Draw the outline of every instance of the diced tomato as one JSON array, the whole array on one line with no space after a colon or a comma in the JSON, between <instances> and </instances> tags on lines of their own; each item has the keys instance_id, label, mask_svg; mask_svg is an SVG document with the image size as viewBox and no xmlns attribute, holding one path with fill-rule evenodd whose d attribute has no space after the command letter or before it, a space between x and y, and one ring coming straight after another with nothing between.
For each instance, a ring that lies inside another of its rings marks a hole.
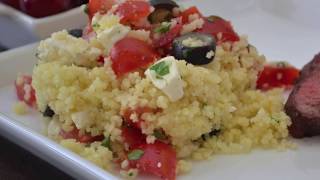
<instances>
[{"instance_id":1,"label":"diced tomato","mask_svg":"<svg viewBox=\"0 0 320 180\"><path fill-rule=\"evenodd\" d=\"M82 38L88 41L93 37L97 36L96 35L96 34L93 29L91 25L91 23L88 23L83 30L83 33Z\"/></svg>"},{"instance_id":2,"label":"diced tomato","mask_svg":"<svg viewBox=\"0 0 320 180\"><path fill-rule=\"evenodd\" d=\"M167 47L171 47L171 45L174 39L179 36L183 25L182 26L181 20L180 18L176 20L179 22L172 28L167 32L161 35L160 38L157 39L153 39L153 46L154 48Z\"/></svg>"},{"instance_id":3,"label":"diced tomato","mask_svg":"<svg viewBox=\"0 0 320 180\"><path fill-rule=\"evenodd\" d=\"M143 150L144 154L137 160L131 160L130 163L131 165L135 165L139 170L146 173L150 173L157 176L161 177L162 179L169 180L174 180L176 177L176 169L177 159L175 150L170 145L157 141L153 144L144 144L140 145L137 149Z\"/></svg>"},{"instance_id":4,"label":"diced tomato","mask_svg":"<svg viewBox=\"0 0 320 180\"><path fill-rule=\"evenodd\" d=\"M181 12L180 16L182 17L182 23L184 24L189 22L189 16L194 14L198 14L201 18L202 16L202 15L198 9L196 8L198 7L193 6L187 9L182 12Z\"/></svg>"},{"instance_id":5,"label":"diced tomato","mask_svg":"<svg viewBox=\"0 0 320 180\"><path fill-rule=\"evenodd\" d=\"M24 75L20 75L22 76L18 76L17 80L15 82L15 87L17 96L20 101L23 101L31 107L36 107L36 100L35 91L33 87L32 86L32 77L30 76Z\"/></svg>"},{"instance_id":6,"label":"diced tomato","mask_svg":"<svg viewBox=\"0 0 320 180\"><path fill-rule=\"evenodd\" d=\"M65 139L74 139L79 142L82 143L91 143L97 141L101 141L105 138L104 137L103 135L93 136L87 133L83 134L80 134L80 131L75 126L74 129L68 132L66 132L62 130L60 131L60 135Z\"/></svg>"},{"instance_id":7,"label":"diced tomato","mask_svg":"<svg viewBox=\"0 0 320 180\"><path fill-rule=\"evenodd\" d=\"M150 64L155 61L158 57L158 55L156 51L149 44L144 41L129 37L126 37L116 43L112 48L110 52L111 62L112 60L112 66L113 70L118 77L123 75L129 72L136 71L142 68L147 68L149 64Z\"/></svg>"},{"instance_id":8,"label":"diced tomato","mask_svg":"<svg viewBox=\"0 0 320 180\"><path fill-rule=\"evenodd\" d=\"M222 44L221 43L230 41L231 42L239 41L239 37L235 31L234 31L232 26L231 23L221 18L219 18L212 21L212 22L206 19L205 18L205 22L202 28L196 31L198 32L210 34L216 38L217 41L218 39L218 44ZM218 38L218 34L221 33L221 35L220 39Z\"/></svg>"},{"instance_id":9,"label":"diced tomato","mask_svg":"<svg viewBox=\"0 0 320 180\"><path fill-rule=\"evenodd\" d=\"M125 122L132 126L136 128L141 129L141 124L144 120L141 117L143 113L156 113L161 111L161 109L155 109L148 107L137 107L137 108L133 110L129 108L124 111L123 117ZM131 115L133 114L135 113L137 117L137 121L135 122L134 123L132 118L131 120Z\"/></svg>"},{"instance_id":10,"label":"diced tomato","mask_svg":"<svg viewBox=\"0 0 320 180\"><path fill-rule=\"evenodd\" d=\"M98 12L105 13L117 2L114 0L89 0L88 9L88 14L90 19L92 19L92 17Z\"/></svg>"},{"instance_id":11,"label":"diced tomato","mask_svg":"<svg viewBox=\"0 0 320 180\"><path fill-rule=\"evenodd\" d=\"M145 144L146 142L146 137L145 135L141 133L141 130L135 127L129 126L124 125L121 130L122 130L122 136L124 140L124 142L128 144L130 149L137 147L142 144Z\"/></svg>"},{"instance_id":12,"label":"diced tomato","mask_svg":"<svg viewBox=\"0 0 320 180\"><path fill-rule=\"evenodd\" d=\"M295 68L290 66L284 67L280 67L268 65L266 65L263 70L260 74L257 81L257 89L267 90L269 89L281 87L284 88L289 88L293 85L295 81L299 76L299 70Z\"/></svg>"},{"instance_id":13,"label":"diced tomato","mask_svg":"<svg viewBox=\"0 0 320 180\"><path fill-rule=\"evenodd\" d=\"M115 12L116 14L120 16L121 20L119 21L124 24L132 24L133 22L137 22L147 17L151 12L151 5L146 1L140 1L128 0L120 4Z\"/></svg>"}]
</instances>

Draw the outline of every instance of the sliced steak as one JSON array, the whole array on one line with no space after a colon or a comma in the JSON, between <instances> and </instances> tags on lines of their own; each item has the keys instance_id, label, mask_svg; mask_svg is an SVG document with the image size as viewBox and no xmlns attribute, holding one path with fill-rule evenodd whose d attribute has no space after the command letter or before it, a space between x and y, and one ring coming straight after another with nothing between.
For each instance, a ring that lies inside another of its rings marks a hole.
<instances>
[{"instance_id":1,"label":"sliced steak","mask_svg":"<svg viewBox=\"0 0 320 180\"><path fill-rule=\"evenodd\" d=\"M285 108L286 113L290 116L293 124L289 127L289 131L292 136L298 138L307 137L316 135L320 135L320 53L314 57L315 58L302 69L301 74L297 82L286 103Z\"/></svg>"}]
</instances>

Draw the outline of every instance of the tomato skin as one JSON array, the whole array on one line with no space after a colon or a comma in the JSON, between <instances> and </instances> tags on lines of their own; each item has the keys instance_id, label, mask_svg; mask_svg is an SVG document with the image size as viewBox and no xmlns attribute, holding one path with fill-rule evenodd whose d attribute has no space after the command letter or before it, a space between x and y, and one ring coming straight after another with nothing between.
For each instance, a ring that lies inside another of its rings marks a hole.
<instances>
[{"instance_id":1,"label":"tomato skin","mask_svg":"<svg viewBox=\"0 0 320 180\"><path fill-rule=\"evenodd\" d=\"M105 13L117 2L114 0L89 0L88 7L88 15L91 20L92 18L97 12Z\"/></svg>"},{"instance_id":2,"label":"tomato skin","mask_svg":"<svg viewBox=\"0 0 320 180\"><path fill-rule=\"evenodd\" d=\"M32 76L22 75L18 77L14 84L15 84L15 88L17 96L20 101L24 101L25 103L31 107L36 107L36 100L35 91L33 87L32 86ZM26 93L28 93L24 90L27 89L24 87L29 86L30 88L30 94L28 99L26 99Z\"/></svg>"},{"instance_id":3,"label":"tomato skin","mask_svg":"<svg viewBox=\"0 0 320 180\"><path fill-rule=\"evenodd\" d=\"M181 12L180 16L182 17L182 23L185 24L189 22L189 16L193 14L199 14L200 17L202 17L202 15L198 9L196 8L198 7L193 6L187 9L182 12Z\"/></svg>"},{"instance_id":4,"label":"tomato skin","mask_svg":"<svg viewBox=\"0 0 320 180\"><path fill-rule=\"evenodd\" d=\"M138 147L139 145L147 143L146 142L146 135L142 134L140 129L136 128L137 127L128 126L124 125L121 129L122 130L122 134L121 134L124 140L124 142L128 144L129 145L129 149L132 149Z\"/></svg>"},{"instance_id":5,"label":"tomato skin","mask_svg":"<svg viewBox=\"0 0 320 180\"><path fill-rule=\"evenodd\" d=\"M141 40L136 39L134 38L126 37L116 43L112 48L110 52L110 58L112 62L112 68L115 73L118 77L130 72L139 70L139 69L148 67L148 65L155 61L158 57L158 55L156 51L147 43Z\"/></svg>"},{"instance_id":6,"label":"tomato skin","mask_svg":"<svg viewBox=\"0 0 320 180\"><path fill-rule=\"evenodd\" d=\"M162 178L162 179L169 180L174 180L176 177L176 169L177 159L175 150L173 149L171 145L166 144L159 141L157 141L153 144L143 144L136 148L142 150L144 153L139 160L130 161L130 164L133 165L143 172L153 174Z\"/></svg>"},{"instance_id":7,"label":"tomato skin","mask_svg":"<svg viewBox=\"0 0 320 180\"><path fill-rule=\"evenodd\" d=\"M133 22L137 22L142 19L146 18L151 12L151 5L146 1L142 1L128 0L120 4L115 12L121 18L120 22L123 24L132 24Z\"/></svg>"},{"instance_id":8,"label":"tomato skin","mask_svg":"<svg viewBox=\"0 0 320 180\"><path fill-rule=\"evenodd\" d=\"M92 135L85 133L80 135L80 131L75 126L72 131L66 132L62 130L60 131L60 135L65 139L74 139L79 142L82 143L91 143L97 141L101 141L105 138L104 137L103 135L94 136L90 136Z\"/></svg>"},{"instance_id":9,"label":"tomato skin","mask_svg":"<svg viewBox=\"0 0 320 180\"><path fill-rule=\"evenodd\" d=\"M231 23L221 18L222 19L217 19L212 22L204 18L205 22L202 28L196 31L198 32L210 34L215 37L216 40L218 40L218 44L222 44L221 43L230 41L231 42L239 41L240 39L237 33L234 31L232 26ZM218 34L221 33L221 39L218 38Z\"/></svg>"},{"instance_id":10,"label":"tomato skin","mask_svg":"<svg viewBox=\"0 0 320 180\"><path fill-rule=\"evenodd\" d=\"M286 88L290 88L295 82L295 81L299 76L299 70L293 67L278 67L267 65L266 65L263 70L259 75L257 82L257 89L266 90L268 90L274 88L281 88L279 87Z\"/></svg>"}]
</instances>

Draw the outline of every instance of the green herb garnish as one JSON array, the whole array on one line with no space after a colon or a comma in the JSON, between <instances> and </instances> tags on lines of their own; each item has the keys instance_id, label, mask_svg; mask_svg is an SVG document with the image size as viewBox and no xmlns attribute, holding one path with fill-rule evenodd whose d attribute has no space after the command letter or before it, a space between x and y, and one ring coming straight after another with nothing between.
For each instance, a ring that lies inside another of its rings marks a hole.
<instances>
[{"instance_id":1,"label":"green herb garnish","mask_svg":"<svg viewBox=\"0 0 320 180\"><path fill-rule=\"evenodd\" d=\"M131 160L137 160L141 158L144 153L145 152L139 149L137 149L132 151L128 154L128 159Z\"/></svg>"},{"instance_id":2,"label":"green herb garnish","mask_svg":"<svg viewBox=\"0 0 320 180\"><path fill-rule=\"evenodd\" d=\"M154 30L155 33L161 33L162 34L168 32L170 30L171 24L166 22L164 23L163 23L158 27L155 29Z\"/></svg>"},{"instance_id":3,"label":"green herb garnish","mask_svg":"<svg viewBox=\"0 0 320 180\"><path fill-rule=\"evenodd\" d=\"M96 31L100 26L98 23L94 23L93 25L92 23L92 28Z\"/></svg>"},{"instance_id":4,"label":"green herb garnish","mask_svg":"<svg viewBox=\"0 0 320 180\"><path fill-rule=\"evenodd\" d=\"M111 149L111 143L110 136L106 137L102 142L101 145L108 148L109 149Z\"/></svg>"},{"instance_id":5,"label":"green herb garnish","mask_svg":"<svg viewBox=\"0 0 320 180\"><path fill-rule=\"evenodd\" d=\"M88 4L86 4L83 10L85 14L89 15L87 14L89 14L89 9Z\"/></svg>"},{"instance_id":6,"label":"green herb garnish","mask_svg":"<svg viewBox=\"0 0 320 180\"><path fill-rule=\"evenodd\" d=\"M151 70L155 71L156 74L156 78L159 79L163 79L162 77L170 73L170 66L169 68L170 64L168 62L164 61L163 61L161 62L160 62L152 66L150 69Z\"/></svg>"},{"instance_id":7,"label":"green herb garnish","mask_svg":"<svg viewBox=\"0 0 320 180\"><path fill-rule=\"evenodd\" d=\"M133 172L129 172L128 175L130 177L134 176L133 175Z\"/></svg>"},{"instance_id":8,"label":"green herb garnish","mask_svg":"<svg viewBox=\"0 0 320 180\"><path fill-rule=\"evenodd\" d=\"M167 138L163 131L161 130L156 129L156 131L155 129L153 134L157 139L161 140L165 140Z\"/></svg>"}]
</instances>

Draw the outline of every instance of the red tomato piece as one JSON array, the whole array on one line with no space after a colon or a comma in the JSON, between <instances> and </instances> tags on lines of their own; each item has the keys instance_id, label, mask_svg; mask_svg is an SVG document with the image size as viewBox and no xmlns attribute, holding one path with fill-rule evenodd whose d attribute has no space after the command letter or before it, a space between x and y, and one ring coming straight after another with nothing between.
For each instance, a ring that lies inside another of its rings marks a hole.
<instances>
[{"instance_id":1,"label":"red tomato piece","mask_svg":"<svg viewBox=\"0 0 320 180\"><path fill-rule=\"evenodd\" d=\"M216 38L217 41L218 39L218 44L229 41L232 42L239 41L239 37L237 33L234 31L232 26L231 23L221 18L222 19L218 18L220 19L217 19L212 22L206 19L205 18L205 22L202 28L196 31L198 32L210 34ZM221 33L221 37L219 40L218 37L218 33Z\"/></svg>"},{"instance_id":2,"label":"red tomato piece","mask_svg":"<svg viewBox=\"0 0 320 180\"><path fill-rule=\"evenodd\" d=\"M285 88L289 88L293 85L295 81L299 76L299 70L293 67L278 67L274 66L266 65L263 70L260 74L257 81L257 89L268 90L273 88L277 88L281 87Z\"/></svg>"},{"instance_id":3,"label":"red tomato piece","mask_svg":"<svg viewBox=\"0 0 320 180\"><path fill-rule=\"evenodd\" d=\"M175 150L170 145L157 141L153 144L144 144L140 145L137 149L143 150L144 154L138 160L130 161L130 164L132 164L136 166L139 170L146 173L150 173L160 177L163 179L168 180L174 180L176 177L176 169L177 159Z\"/></svg>"},{"instance_id":4,"label":"red tomato piece","mask_svg":"<svg viewBox=\"0 0 320 180\"><path fill-rule=\"evenodd\" d=\"M201 18L202 16L202 15L198 9L196 8L198 7L193 6L183 11L180 15L182 18L182 23L184 24L189 22L189 16L193 14L198 14Z\"/></svg>"},{"instance_id":5,"label":"red tomato piece","mask_svg":"<svg viewBox=\"0 0 320 180\"><path fill-rule=\"evenodd\" d=\"M150 64L155 61L158 57L157 53L149 44L144 41L140 40L134 38L126 37L116 43L113 47L110 52L111 62L112 60L112 66L113 70L118 77L123 75L129 72L136 71L142 68L146 68Z\"/></svg>"},{"instance_id":6,"label":"red tomato piece","mask_svg":"<svg viewBox=\"0 0 320 180\"><path fill-rule=\"evenodd\" d=\"M32 86L32 77L30 76L24 75L20 75L22 76L18 76L17 80L15 82L15 87L17 96L20 101L23 101L31 107L36 107L36 100L35 91L33 87Z\"/></svg>"},{"instance_id":7,"label":"red tomato piece","mask_svg":"<svg viewBox=\"0 0 320 180\"><path fill-rule=\"evenodd\" d=\"M94 14L98 12L105 13L110 9L111 9L111 7L117 2L114 0L89 0L88 7L88 15L91 20L94 15Z\"/></svg>"},{"instance_id":8,"label":"red tomato piece","mask_svg":"<svg viewBox=\"0 0 320 180\"><path fill-rule=\"evenodd\" d=\"M167 32L161 35L160 38L156 39L153 39L153 46L154 48L167 47L171 47L171 45L174 39L179 36L183 26L181 22L181 19L177 19L178 22L175 27L172 28Z\"/></svg>"},{"instance_id":9,"label":"red tomato piece","mask_svg":"<svg viewBox=\"0 0 320 180\"><path fill-rule=\"evenodd\" d=\"M68 132L66 132L62 130L60 131L60 135L65 139L74 139L79 142L82 143L91 143L97 141L101 141L105 138L104 137L103 135L93 136L89 134L85 133L86 134L80 134L80 131L75 126L74 129Z\"/></svg>"},{"instance_id":10,"label":"red tomato piece","mask_svg":"<svg viewBox=\"0 0 320 180\"><path fill-rule=\"evenodd\" d=\"M132 22L136 22L147 17L151 12L151 5L146 1L140 1L128 0L121 4L120 4L115 13L120 16L121 20L119 21L124 24L132 24Z\"/></svg>"},{"instance_id":11,"label":"red tomato piece","mask_svg":"<svg viewBox=\"0 0 320 180\"><path fill-rule=\"evenodd\" d=\"M93 37L97 36L96 35L96 34L93 29L91 25L91 23L89 23L84 27L83 32L82 38L88 41Z\"/></svg>"},{"instance_id":12,"label":"red tomato piece","mask_svg":"<svg viewBox=\"0 0 320 180\"><path fill-rule=\"evenodd\" d=\"M139 145L147 143L146 142L146 136L143 134L142 134L140 129L130 126L123 126L121 130L122 130L122 136L124 140L124 142L128 144L130 148L131 149L139 146Z\"/></svg>"}]
</instances>

